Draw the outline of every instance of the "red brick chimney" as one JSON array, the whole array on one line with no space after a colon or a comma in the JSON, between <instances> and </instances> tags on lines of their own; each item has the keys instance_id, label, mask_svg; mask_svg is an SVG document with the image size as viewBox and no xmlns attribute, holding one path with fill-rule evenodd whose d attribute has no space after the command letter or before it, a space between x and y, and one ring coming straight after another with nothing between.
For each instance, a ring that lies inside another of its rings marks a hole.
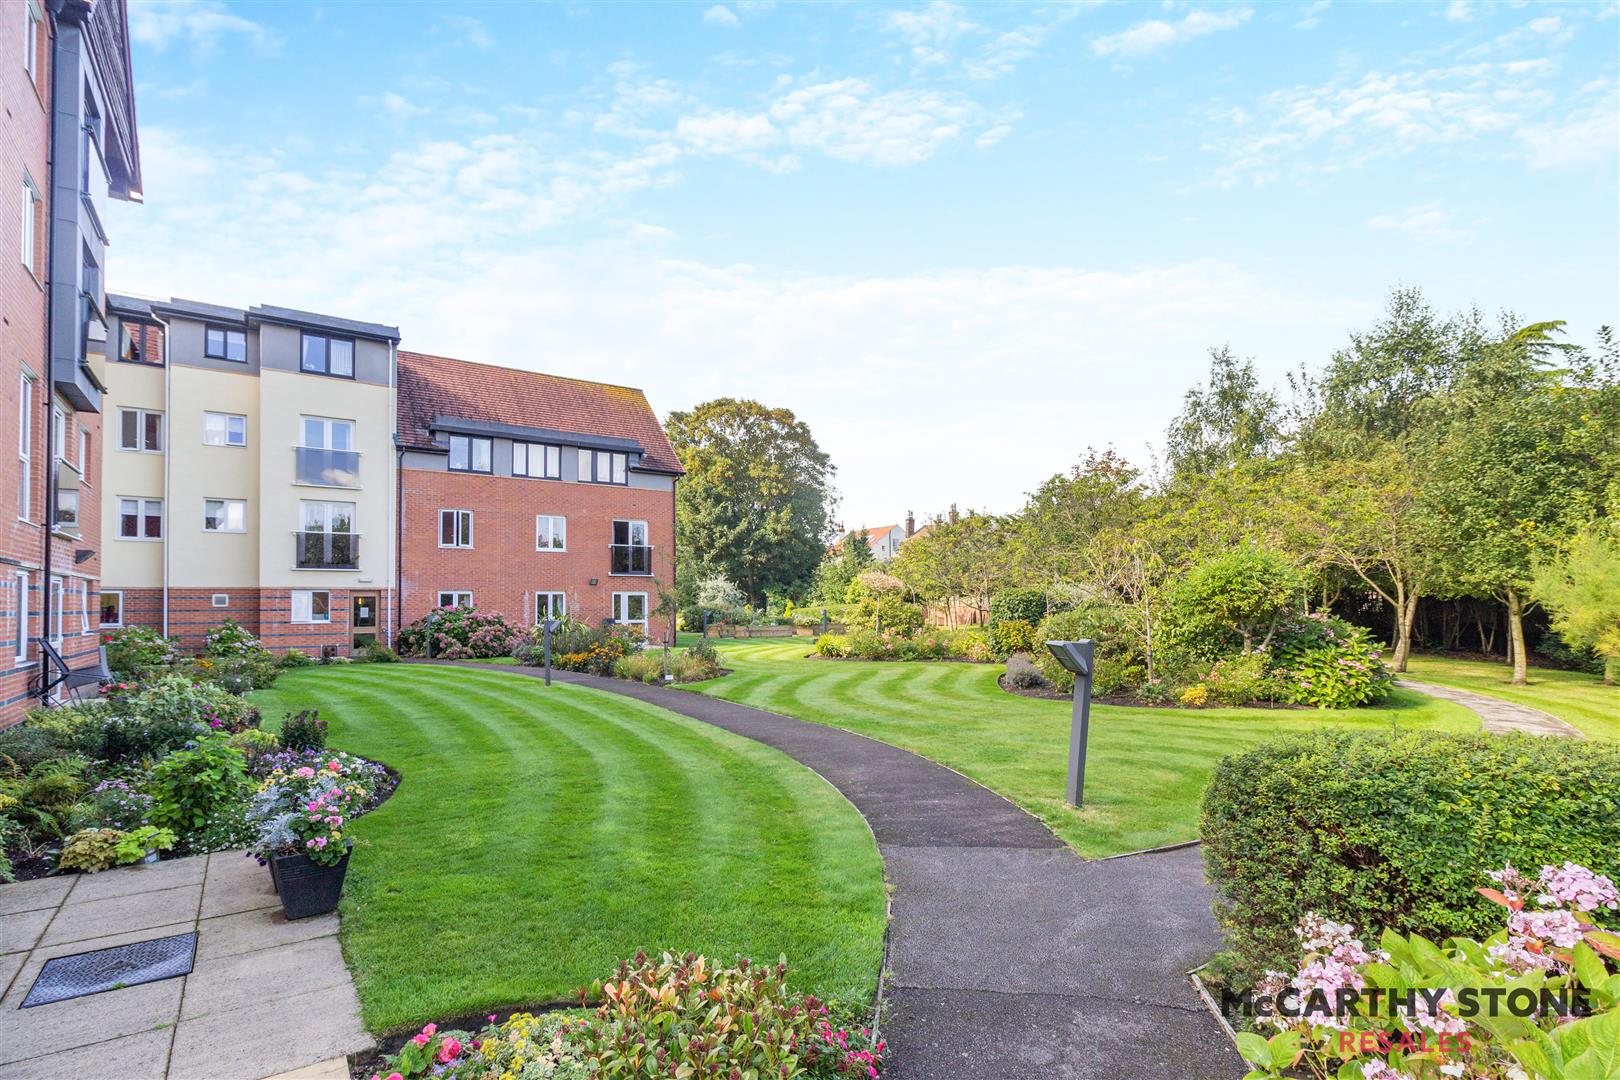
<instances>
[{"instance_id":1,"label":"red brick chimney","mask_svg":"<svg viewBox=\"0 0 1620 1080\"><path fill-rule=\"evenodd\" d=\"M912 511L908 510L904 524L905 536L910 539L915 533L915 519Z\"/></svg>"}]
</instances>

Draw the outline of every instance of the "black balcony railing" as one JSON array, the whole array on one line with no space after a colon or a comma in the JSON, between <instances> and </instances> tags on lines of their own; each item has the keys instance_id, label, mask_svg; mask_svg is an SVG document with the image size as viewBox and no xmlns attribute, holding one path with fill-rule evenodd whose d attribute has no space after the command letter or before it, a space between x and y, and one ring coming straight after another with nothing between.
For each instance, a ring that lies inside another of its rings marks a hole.
<instances>
[{"instance_id":1,"label":"black balcony railing","mask_svg":"<svg viewBox=\"0 0 1620 1080\"><path fill-rule=\"evenodd\" d=\"M652 571L652 545L611 544L610 549L610 573L618 575L650 575Z\"/></svg>"},{"instance_id":2,"label":"black balcony railing","mask_svg":"<svg viewBox=\"0 0 1620 1080\"><path fill-rule=\"evenodd\" d=\"M359 455L358 451L307 447L294 447L296 458L295 478L297 483L335 487L356 488L360 486L358 475Z\"/></svg>"},{"instance_id":3,"label":"black balcony railing","mask_svg":"<svg viewBox=\"0 0 1620 1080\"><path fill-rule=\"evenodd\" d=\"M358 565L360 533L323 532L294 532L296 566L300 569L356 569Z\"/></svg>"}]
</instances>

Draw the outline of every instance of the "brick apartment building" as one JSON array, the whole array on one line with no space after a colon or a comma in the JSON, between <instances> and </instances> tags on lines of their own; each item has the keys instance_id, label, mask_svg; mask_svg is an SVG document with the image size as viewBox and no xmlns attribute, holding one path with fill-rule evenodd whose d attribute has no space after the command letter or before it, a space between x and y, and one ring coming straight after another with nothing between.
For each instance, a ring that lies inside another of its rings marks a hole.
<instances>
[{"instance_id":1,"label":"brick apartment building","mask_svg":"<svg viewBox=\"0 0 1620 1080\"><path fill-rule=\"evenodd\" d=\"M675 483L683 471L649 402L640 390L401 351L399 355L400 624L410 623L435 607L466 604L507 614L524 625L567 613L597 625L607 620L635 625L654 643L670 642L669 620L655 617L659 591L674 584Z\"/></svg>"},{"instance_id":2,"label":"brick apartment building","mask_svg":"<svg viewBox=\"0 0 1620 1080\"><path fill-rule=\"evenodd\" d=\"M107 369L108 401L101 496L106 550L100 626L154 626L191 651L203 646L205 632L229 618L253 632L270 648L346 652L370 640L391 640L395 567L395 369L397 328L279 307L233 308L187 300L156 301L109 295L112 328L121 347Z\"/></svg>"},{"instance_id":3,"label":"brick apartment building","mask_svg":"<svg viewBox=\"0 0 1620 1080\"><path fill-rule=\"evenodd\" d=\"M140 200L142 187L125 0L10 0L0 5L0 139L0 206L11 225L0 229L0 404L14 452L0 455L0 483L14 507L0 520L0 725L19 718L39 686L47 664L33 639L46 635L71 662L84 662L95 653L103 542L99 501L100 449L108 331L104 292L108 199Z\"/></svg>"}]
</instances>

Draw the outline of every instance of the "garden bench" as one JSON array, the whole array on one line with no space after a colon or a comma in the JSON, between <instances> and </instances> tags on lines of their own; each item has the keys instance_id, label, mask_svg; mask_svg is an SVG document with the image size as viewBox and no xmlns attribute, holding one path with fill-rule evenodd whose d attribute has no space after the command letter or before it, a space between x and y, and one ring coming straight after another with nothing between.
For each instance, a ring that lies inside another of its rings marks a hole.
<instances>
[{"instance_id":1,"label":"garden bench","mask_svg":"<svg viewBox=\"0 0 1620 1080\"><path fill-rule=\"evenodd\" d=\"M75 668L69 664L48 638L34 638L46 660L43 678L42 693L48 694L60 687L76 700L83 700L83 688L88 687L100 687L111 682L111 674L107 664L106 646L100 646L97 663ZM51 670L53 665L57 673L52 677Z\"/></svg>"}]
</instances>

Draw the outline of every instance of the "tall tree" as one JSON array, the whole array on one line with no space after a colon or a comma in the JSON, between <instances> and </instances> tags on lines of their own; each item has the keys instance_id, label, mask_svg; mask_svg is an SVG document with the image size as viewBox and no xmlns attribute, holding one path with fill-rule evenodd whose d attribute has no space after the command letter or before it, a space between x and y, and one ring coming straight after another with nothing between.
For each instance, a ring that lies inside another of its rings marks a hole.
<instances>
[{"instance_id":1,"label":"tall tree","mask_svg":"<svg viewBox=\"0 0 1620 1080\"><path fill-rule=\"evenodd\" d=\"M721 398L669 416L665 428L687 474L678 489L676 522L681 558L701 576L720 574L742 586L752 602L762 602L766 591L785 591L805 584L825 552L834 495L830 484L835 470L805 424L786 408L769 408L755 401Z\"/></svg>"},{"instance_id":2,"label":"tall tree","mask_svg":"<svg viewBox=\"0 0 1620 1080\"><path fill-rule=\"evenodd\" d=\"M1011 555L1004 519L971 512L956 519L937 519L927 531L906 541L888 569L923 600L946 603L948 612L954 616L955 600L966 604L981 616L987 614L990 595L1011 579Z\"/></svg>"},{"instance_id":3,"label":"tall tree","mask_svg":"<svg viewBox=\"0 0 1620 1080\"><path fill-rule=\"evenodd\" d=\"M1533 604L1531 593L1534 561L1582 523L1602 514L1611 479L1620 463L1620 405L1614 368L1556 342L1559 323L1540 323L1509 333L1464 375L1450 395L1433 403L1438 415L1422 454L1425 466L1421 512L1427 541L1451 595L1493 595L1506 607L1514 684L1524 684L1528 672L1523 618ZM1568 362L1563 368L1552 367L1554 359Z\"/></svg>"},{"instance_id":4,"label":"tall tree","mask_svg":"<svg viewBox=\"0 0 1620 1080\"><path fill-rule=\"evenodd\" d=\"M1260 385L1252 360L1237 358L1227 346L1209 349L1211 364L1207 382L1187 390L1181 411L1171 424L1166 435L1167 454L1173 475L1198 474L1207 475L1236 463L1266 456L1275 450L1281 439L1281 407L1275 394Z\"/></svg>"},{"instance_id":5,"label":"tall tree","mask_svg":"<svg viewBox=\"0 0 1620 1080\"><path fill-rule=\"evenodd\" d=\"M1592 523L1578 531L1558 552L1538 559L1533 569L1532 593L1550 611L1552 628L1571 646L1592 649L1605 659L1604 682L1612 684L1620 673L1620 522Z\"/></svg>"}]
</instances>

